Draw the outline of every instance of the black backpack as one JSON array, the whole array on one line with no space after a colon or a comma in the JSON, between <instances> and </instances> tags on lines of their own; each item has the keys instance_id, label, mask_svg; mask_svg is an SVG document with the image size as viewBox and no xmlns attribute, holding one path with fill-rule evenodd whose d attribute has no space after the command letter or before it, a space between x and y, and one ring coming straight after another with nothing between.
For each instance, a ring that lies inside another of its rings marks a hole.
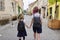
<instances>
[{"instance_id":1,"label":"black backpack","mask_svg":"<svg viewBox=\"0 0 60 40\"><path fill-rule=\"evenodd\" d=\"M25 25L23 21L19 21L17 29L19 31L24 31L25 27L24 29Z\"/></svg>"},{"instance_id":2,"label":"black backpack","mask_svg":"<svg viewBox=\"0 0 60 40\"><path fill-rule=\"evenodd\" d=\"M36 24L40 24L41 20L40 17L34 17L34 23Z\"/></svg>"}]
</instances>

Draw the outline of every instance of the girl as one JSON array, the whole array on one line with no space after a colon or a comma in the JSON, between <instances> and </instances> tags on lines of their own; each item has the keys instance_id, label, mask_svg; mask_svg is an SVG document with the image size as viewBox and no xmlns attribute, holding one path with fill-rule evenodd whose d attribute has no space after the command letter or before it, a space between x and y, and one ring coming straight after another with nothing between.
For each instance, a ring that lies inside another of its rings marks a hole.
<instances>
[{"instance_id":1,"label":"girl","mask_svg":"<svg viewBox=\"0 0 60 40\"><path fill-rule=\"evenodd\" d=\"M25 36L27 36L27 35L26 31L25 26L28 27L25 23L24 20L24 15L22 14L20 14L18 18L19 18L19 21L17 29L18 31L17 37L19 37L19 40L21 40L21 37L23 37L23 40L25 40Z\"/></svg>"},{"instance_id":2,"label":"girl","mask_svg":"<svg viewBox=\"0 0 60 40\"><path fill-rule=\"evenodd\" d=\"M41 18L39 12L38 7L35 7L33 10L33 16L30 26L31 27L33 23L33 28L34 36L34 40L36 40L36 33L37 35L37 40L40 40L40 33L42 33L42 23Z\"/></svg>"}]
</instances>

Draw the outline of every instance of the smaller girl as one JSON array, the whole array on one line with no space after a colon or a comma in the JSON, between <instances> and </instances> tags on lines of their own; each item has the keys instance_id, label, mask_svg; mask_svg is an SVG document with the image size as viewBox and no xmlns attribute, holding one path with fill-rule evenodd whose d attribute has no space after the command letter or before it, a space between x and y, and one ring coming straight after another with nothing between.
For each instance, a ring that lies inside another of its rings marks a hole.
<instances>
[{"instance_id":1,"label":"smaller girl","mask_svg":"<svg viewBox=\"0 0 60 40\"><path fill-rule=\"evenodd\" d=\"M27 36L27 35L26 31L25 26L28 27L25 23L24 20L24 15L22 14L20 14L18 18L19 18L18 27L17 28L18 32L17 37L19 37L19 40L21 40L21 37L23 37L23 40L25 40L25 36Z\"/></svg>"}]
</instances>

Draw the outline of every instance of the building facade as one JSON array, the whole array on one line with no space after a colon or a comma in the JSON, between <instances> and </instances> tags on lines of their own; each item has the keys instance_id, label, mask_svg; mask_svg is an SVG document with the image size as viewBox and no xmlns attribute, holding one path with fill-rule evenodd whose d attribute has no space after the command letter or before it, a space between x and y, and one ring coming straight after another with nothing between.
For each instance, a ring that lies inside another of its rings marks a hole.
<instances>
[{"instance_id":1,"label":"building facade","mask_svg":"<svg viewBox=\"0 0 60 40\"><path fill-rule=\"evenodd\" d=\"M33 9L36 5L38 7L42 16L45 17L47 16L47 1L49 0L36 0L36 1L30 4L29 5L29 11L31 14Z\"/></svg>"},{"instance_id":2,"label":"building facade","mask_svg":"<svg viewBox=\"0 0 60 40\"><path fill-rule=\"evenodd\" d=\"M60 31L60 0L48 0L48 19L49 17L48 26L49 28L57 30L59 29Z\"/></svg>"},{"instance_id":3,"label":"building facade","mask_svg":"<svg viewBox=\"0 0 60 40\"><path fill-rule=\"evenodd\" d=\"M32 2L34 3L29 4L28 13L31 14L33 13L33 9L36 5L38 7L37 3L39 2L37 1Z\"/></svg>"},{"instance_id":4,"label":"building facade","mask_svg":"<svg viewBox=\"0 0 60 40\"><path fill-rule=\"evenodd\" d=\"M24 5L23 0L18 0L18 14L23 13L23 7Z\"/></svg>"},{"instance_id":5,"label":"building facade","mask_svg":"<svg viewBox=\"0 0 60 40\"><path fill-rule=\"evenodd\" d=\"M42 17L45 18L46 18L47 14L47 6L48 0L38 0L38 8L40 9Z\"/></svg>"},{"instance_id":6,"label":"building facade","mask_svg":"<svg viewBox=\"0 0 60 40\"><path fill-rule=\"evenodd\" d=\"M23 0L0 0L0 20L8 19L12 18L16 16L18 16L18 12L23 12L20 10L23 9ZM18 8L20 7L21 9ZM18 11L18 10L19 10L20 11Z\"/></svg>"},{"instance_id":7,"label":"building facade","mask_svg":"<svg viewBox=\"0 0 60 40\"><path fill-rule=\"evenodd\" d=\"M55 1L51 0L49 0L48 7L48 15L50 19L55 19L60 20L60 0L57 0L57 4L56 1L56 0Z\"/></svg>"}]
</instances>

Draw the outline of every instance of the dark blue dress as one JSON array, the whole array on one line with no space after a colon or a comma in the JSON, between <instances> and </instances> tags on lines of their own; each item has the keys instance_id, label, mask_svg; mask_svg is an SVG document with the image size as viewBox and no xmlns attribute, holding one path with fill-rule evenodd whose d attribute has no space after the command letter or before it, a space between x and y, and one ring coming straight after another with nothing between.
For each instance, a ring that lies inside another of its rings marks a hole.
<instances>
[{"instance_id":1,"label":"dark blue dress","mask_svg":"<svg viewBox=\"0 0 60 40\"><path fill-rule=\"evenodd\" d=\"M22 37L27 36L27 35L24 22L23 21L19 21L17 29L18 31L17 37Z\"/></svg>"}]
</instances>

